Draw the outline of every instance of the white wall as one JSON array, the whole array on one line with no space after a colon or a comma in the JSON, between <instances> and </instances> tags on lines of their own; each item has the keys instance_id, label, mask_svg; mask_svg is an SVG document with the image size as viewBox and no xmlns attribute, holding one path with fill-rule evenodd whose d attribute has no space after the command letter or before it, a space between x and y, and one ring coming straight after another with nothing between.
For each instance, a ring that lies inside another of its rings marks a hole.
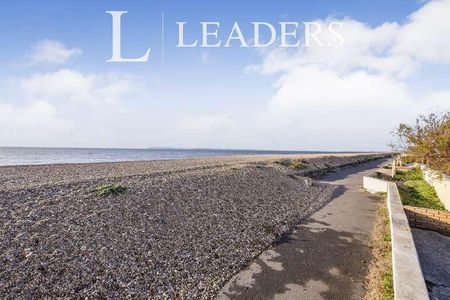
<instances>
[{"instance_id":1,"label":"white wall","mask_svg":"<svg viewBox=\"0 0 450 300\"><path fill-rule=\"evenodd\" d=\"M363 179L363 185L366 190L372 193L381 192L387 193L387 181L371 177L370 176L364 176Z\"/></svg>"},{"instance_id":2,"label":"white wall","mask_svg":"<svg viewBox=\"0 0 450 300\"><path fill-rule=\"evenodd\" d=\"M424 180L434 187L439 198L444 205L447 210L450 210L450 177L446 176L441 176L437 175L434 171L427 169L425 168L427 167L422 167L423 172L424 176Z\"/></svg>"},{"instance_id":3,"label":"white wall","mask_svg":"<svg viewBox=\"0 0 450 300\"><path fill-rule=\"evenodd\" d=\"M387 204L389 212L389 216L391 233L392 257L394 292L394 300L427 300L429 299L427 290L410 227L406 216L403 207L397 187L395 183L371 177L374 173L363 177L363 184L365 189L372 193L379 192L387 192Z\"/></svg>"}]
</instances>

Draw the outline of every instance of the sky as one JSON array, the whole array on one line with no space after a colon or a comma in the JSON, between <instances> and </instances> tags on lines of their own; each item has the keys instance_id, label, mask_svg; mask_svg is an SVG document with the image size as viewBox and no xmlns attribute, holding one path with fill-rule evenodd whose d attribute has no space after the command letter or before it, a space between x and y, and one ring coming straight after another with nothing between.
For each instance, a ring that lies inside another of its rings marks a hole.
<instances>
[{"instance_id":1,"label":"sky","mask_svg":"<svg viewBox=\"0 0 450 300\"><path fill-rule=\"evenodd\" d=\"M411 122L421 113L450 111L450 27L447 23L450 16L450 0L414 1L324 1L265 0L253 1L182 1L92 0L42 1L5 0L0 15L0 146L51 147L102 147L125 148L168 147L333 151L388 150L392 138L391 131L401 122ZM342 22L343 46L336 48L318 47L280 48L275 46L266 48L177 48L178 28L176 22L186 22L186 41L201 39L201 21L220 22L219 38L226 39L234 23L238 22L247 41L253 40L251 22L318 22L326 26L332 22ZM151 47L150 61L144 63L110 63L112 47L112 20L107 11L129 11L122 18L122 52L125 57L140 57Z\"/></svg>"}]
</instances>

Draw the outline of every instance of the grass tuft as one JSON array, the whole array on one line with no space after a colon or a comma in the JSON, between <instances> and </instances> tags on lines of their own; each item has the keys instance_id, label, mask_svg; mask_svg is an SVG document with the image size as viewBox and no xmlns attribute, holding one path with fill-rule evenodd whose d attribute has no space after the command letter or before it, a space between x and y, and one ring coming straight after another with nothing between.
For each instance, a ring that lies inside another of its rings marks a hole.
<instances>
[{"instance_id":1,"label":"grass tuft","mask_svg":"<svg viewBox=\"0 0 450 300\"><path fill-rule=\"evenodd\" d=\"M371 238L371 250L373 257L369 267L369 273L366 278L366 294L364 299L369 300L380 300L378 299L389 300L394 299L392 268L392 262L391 239L389 221L388 210L385 204L382 204L378 210L375 224Z\"/></svg>"},{"instance_id":2,"label":"grass tuft","mask_svg":"<svg viewBox=\"0 0 450 300\"><path fill-rule=\"evenodd\" d=\"M381 299L383 300L387 300L394 299L394 293L393 280L393 276L392 271L390 271L383 274L382 284L383 282L383 290Z\"/></svg>"},{"instance_id":3,"label":"grass tuft","mask_svg":"<svg viewBox=\"0 0 450 300\"><path fill-rule=\"evenodd\" d=\"M306 167L304 165L301 161L296 161L292 163L291 167L294 169L298 170Z\"/></svg>"},{"instance_id":4,"label":"grass tuft","mask_svg":"<svg viewBox=\"0 0 450 300\"><path fill-rule=\"evenodd\" d=\"M286 167L291 168L297 170L299 170L306 167L305 164L305 160L297 160L293 161L286 159L284 160L276 160L272 163L277 164Z\"/></svg>"},{"instance_id":5,"label":"grass tuft","mask_svg":"<svg viewBox=\"0 0 450 300\"><path fill-rule=\"evenodd\" d=\"M386 192L375 192L374 196L375 195L377 197L384 199L386 198L387 194Z\"/></svg>"},{"instance_id":6,"label":"grass tuft","mask_svg":"<svg viewBox=\"0 0 450 300\"><path fill-rule=\"evenodd\" d=\"M281 166L289 167L291 163L291 161L289 160L276 160L275 159L274 164L282 165Z\"/></svg>"},{"instance_id":7,"label":"grass tuft","mask_svg":"<svg viewBox=\"0 0 450 300\"><path fill-rule=\"evenodd\" d=\"M98 187L96 190L96 195L100 197L105 197L111 195L116 196L123 193L127 190L127 187L117 184L108 184Z\"/></svg>"},{"instance_id":8,"label":"grass tuft","mask_svg":"<svg viewBox=\"0 0 450 300\"><path fill-rule=\"evenodd\" d=\"M391 237L389 233L385 234L384 234L382 238L384 240L382 241L389 242L391 241Z\"/></svg>"}]
</instances>

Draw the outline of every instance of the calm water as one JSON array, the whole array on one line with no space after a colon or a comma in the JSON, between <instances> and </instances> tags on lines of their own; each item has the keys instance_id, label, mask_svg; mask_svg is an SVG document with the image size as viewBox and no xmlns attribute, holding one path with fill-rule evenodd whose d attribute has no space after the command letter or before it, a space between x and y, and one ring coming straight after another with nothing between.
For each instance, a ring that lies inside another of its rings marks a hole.
<instances>
[{"instance_id":1,"label":"calm water","mask_svg":"<svg viewBox=\"0 0 450 300\"><path fill-rule=\"evenodd\" d=\"M0 147L0 165L19 165L42 164L67 163L83 163L102 162L125 161L148 160L175 159L198 157L236 155L269 154L287 154L320 153L312 151L270 151L248 150L226 150L204 149L110 149L66 148L30 148Z\"/></svg>"}]
</instances>

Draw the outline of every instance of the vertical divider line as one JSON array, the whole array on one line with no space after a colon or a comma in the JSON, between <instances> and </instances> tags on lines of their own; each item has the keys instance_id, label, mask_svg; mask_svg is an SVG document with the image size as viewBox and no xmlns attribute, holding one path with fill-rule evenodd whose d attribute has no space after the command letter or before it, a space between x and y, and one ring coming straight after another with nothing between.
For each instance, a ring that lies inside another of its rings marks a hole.
<instances>
[{"instance_id":1,"label":"vertical divider line","mask_svg":"<svg viewBox=\"0 0 450 300\"><path fill-rule=\"evenodd\" d=\"M164 64L165 52L164 54L165 49L164 40L164 11L161 11L161 60L162 64Z\"/></svg>"}]
</instances>

